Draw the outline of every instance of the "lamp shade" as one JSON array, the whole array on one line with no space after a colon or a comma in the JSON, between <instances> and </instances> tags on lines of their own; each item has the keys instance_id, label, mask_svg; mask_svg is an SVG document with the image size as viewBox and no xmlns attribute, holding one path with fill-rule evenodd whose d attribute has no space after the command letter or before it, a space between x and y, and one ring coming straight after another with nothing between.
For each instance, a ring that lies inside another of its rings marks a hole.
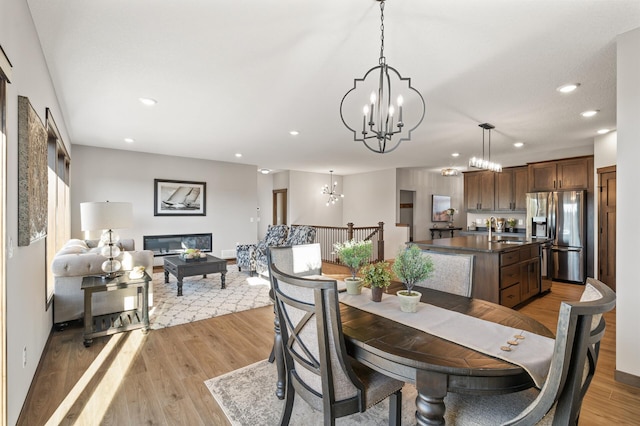
<instances>
[{"instance_id":1,"label":"lamp shade","mask_svg":"<svg viewBox=\"0 0 640 426\"><path fill-rule=\"evenodd\" d=\"M110 229L121 229L131 227L133 222L133 211L132 204L127 202L85 202L80 204L81 212L81 230L86 231Z\"/></svg>"}]
</instances>

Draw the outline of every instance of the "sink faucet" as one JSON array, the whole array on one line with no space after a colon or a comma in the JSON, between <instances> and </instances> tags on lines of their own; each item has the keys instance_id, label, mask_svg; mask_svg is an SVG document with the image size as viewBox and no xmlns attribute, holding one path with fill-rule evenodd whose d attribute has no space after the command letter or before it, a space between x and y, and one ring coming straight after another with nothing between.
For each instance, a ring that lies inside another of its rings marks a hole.
<instances>
[{"instance_id":1,"label":"sink faucet","mask_svg":"<svg viewBox=\"0 0 640 426\"><path fill-rule=\"evenodd\" d=\"M492 225L496 220L497 219L493 216L492 215L489 219L488 234L488 238L490 243L492 239Z\"/></svg>"}]
</instances>

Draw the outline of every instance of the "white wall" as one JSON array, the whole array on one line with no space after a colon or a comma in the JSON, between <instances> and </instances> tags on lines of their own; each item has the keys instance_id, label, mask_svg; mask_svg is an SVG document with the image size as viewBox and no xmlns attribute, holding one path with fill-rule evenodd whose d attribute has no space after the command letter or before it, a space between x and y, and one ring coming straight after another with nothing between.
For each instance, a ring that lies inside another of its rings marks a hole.
<instances>
[{"instance_id":1,"label":"white wall","mask_svg":"<svg viewBox=\"0 0 640 426\"><path fill-rule=\"evenodd\" d=\"M346 226L346 222L343 221L343 198L332 205L326 206L328 196L321 193L323 186L329 184L331 177L329 173L325 174L313 173L294 171L290 171L289 192L289 200L290 204L289 221L290 224L301 224L327 226ZM337 182L336 193L345 193L342 177L334 174L333 181ZM370 224L361 226L369 226Z\"/></svg>"},{"instance_id":2,"label":"white wall","mask_svg":"<svg viewBox=\"0 0 640 426\"><path fill-rule=\"evenodd\" d=\"M594 137L594 183L596 187L599 183L597 169L604 167L616 165L617 143L617 132L613 131L605 135ZM594 212L593 245L594 261L595 265L594 270L594 277L598 278L598 251L599 219L599 194L596 189L594 196Z\"/></svg>"},{"instance_id":3,"label":"white wall","mask_svg":"<svg viewBox=\"0 0 640 426\"><path fill-rule=\"evenodd\" d=\"M136 248L143 249L143 235L183 234L190 233L213 233L212 255L221 256L221 250L235 250L236 243L257 242L257 179L255 166L119 150L75 145L71 163L71 176L72 236L80 239L84 236L80 229L80 203L88 201L127 201L133 203L134 215L134 224L132 228L119 230L120 238L135 238ZM206 216L154 216L154 182L156 178L162 179L206 182Z\"/></svg>"},{"instance_id":4,"label":"white wall","mask_svg":"<svg viewBox=\"0 0 640 426\"><path fill-rule=\"evenodd\" d=\"M637 250L638 244L637 219L636 215L640 210L640 197L638 197L638 182L640 182L640 169L636 163L640 155L640 98L640 27L617 38L617 230L626 230L617 233L616 260L617 280L616 370L640 377L640 340L638 332L640 321L640 289L637 266L638 262Z\"/></svg>"},{"instance_id":5,"label":"white wall","mask_svg":"<svg viewBox=\"0 0 640 426\"><path fill-rule=\"evenodd\" d=\"M272 223L272 217L273 213L272 208L273 188L274 174L269 174L265 175L258 172L258 193L257 208L259 209L257 213L258 219L258 234L256 235L255 242L261 239L265 236L268 225Z\"/></svg>"},{"instance_id":6,"label":"white wall","mask_svg":"<svg viewBox=\"0 0 640 426\"><path fill-rule=\"evenodd\" d=\"M398 191L403 190L410 190L416 192L414 204L414 241L431 239L429 229L435 224L431 221L432 201L432 195L447 195L451 197L451 206L459 211L454 217L454 224L458 227L466 228L466 216L463 197L464 185L463 176L444 177L439 173L422 169L397 169L397 178ZM396 208L399 213L399 202ZM438 226L444 226L440 222Z\"/></svg>"},{"instance_id":7,"label":"white wall","mask_svg":"<svg viewBox=\"0 0 640 426\"><path fill-rule=\"evenodd\" d=\"M398 250L407 240L407 227L396 227L399 192L396 186L396 169L388 169L380 171L347 176L343 178L345 193L343 212L343 223L353 222L355 226L376 226L380 221L384 222L385 259L394 258Z\"/></svg>"},{"instance_id":8,"label":"white wall","mask_svg":"<svg viewBox=\"0 0 640 426\"><path fill-rule=\"evenodd\" d=\"M68 134L41 50L40 44L25 0L1 0L0 5L0 42L13 66L12 81L7 86L7 140L6 189L7 193L6 216L6 241L1 242L7 246L6 271L0 271L6 275L7 352L3 355L6 360L8 390L7 397L7 424L15 424L18 417L52 326L51 309L45 310L45 281L46 273L45 240L41 240L24 247L17 247L17 200L18 152L17 111L18 95L27 96L43 122L46 118L45 108L50 108L63 138L70 152ZM25 347L27 352L27 363L23 368L22 353Z\"/></svg>"}]
</instances>

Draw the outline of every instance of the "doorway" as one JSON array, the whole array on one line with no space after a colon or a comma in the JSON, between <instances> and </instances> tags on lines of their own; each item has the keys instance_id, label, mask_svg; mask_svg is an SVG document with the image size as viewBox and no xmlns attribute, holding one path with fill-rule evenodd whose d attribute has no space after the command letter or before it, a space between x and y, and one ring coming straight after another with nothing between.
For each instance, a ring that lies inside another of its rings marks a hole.
<instances>
[{"instance_id":1,"label":"doorway","mask_svg":"<svg viewBox=\"0 0 640 426\"><path fill-rule=\"evenodd\" d=\"M272 224L275 225L287 224L287 188L283 189L279 189L273 190L273 198L272 202L273 208L273 217Z\"/></svg>"},{"instance_id":2,"label":"doorway","mask_svg":"<svg viewBox=\"0 0 640 426\"><path fill-rule=\"evenodd\" d=\"M415 191L405 190L400 190L400 210L399 224L409 227L409 241L412 242L413 240L414 216L414 207Z\"/></svg>"},{"instance_id":3,"label":"doorway","mask_svg":"<svg viewBox=\"0 0 640 426\"><path fill-rule=\"evenodd\" d=\"M615 291L616 289L616 166L597 168L599 193L598 206L598 279L606 284Z\"/></svg>"}]
</instances>

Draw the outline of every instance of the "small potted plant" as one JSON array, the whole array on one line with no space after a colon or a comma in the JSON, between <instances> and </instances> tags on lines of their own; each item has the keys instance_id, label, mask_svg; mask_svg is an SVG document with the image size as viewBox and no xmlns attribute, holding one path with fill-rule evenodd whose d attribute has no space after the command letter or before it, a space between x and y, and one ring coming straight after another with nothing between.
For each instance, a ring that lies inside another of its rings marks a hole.
<instances>
[{"instance_id":1,"label":"small potted plant","mask_svg":"<svg viewBox=\"0 0 640 426\"><path fill-rule=\"evenodd\" d=\"M448 225L450 228L454 227L454 214L456 213L456 209L452 208L450 208L446 210L447 214L449 217L448 221Z\"/></svg>"},{"instance_id":2,"label":"small potted plant","mask_svg":"<svg viewBox=\"0 0 640 426\"><path fill-rule=\"evenodd\" d=\"M397 295L400 301L400 307L403 312L416 312L417 306L422 294L412 290L416 283L429 277L433 270L433 263L431 257L424 255L418 246L414 245L410 245L407 249L400 250L393 264L392 269L397 278L404 283L406 290L397 291Z\"/></svg>"},{"instance_id":3,"label":"small potted plant","mask_svg":"<svg viewBox=\"0 0 640 426\"><path fill-rule=\"evenodd\" d=\"M373 263L364 266L360 270L364 285L371 288L371 299L375 302L380 302L382 297L383 290L389 286L391 282L391 274L388 263L384 261Z\"/></svg>"},{"instance_id":4,"label":"small potted plant","mask_svg":"<svg viewBox=\"0 0 640 426\"><path fill-rule=\"evenodd\" d=\"M510 232L516 232L515 225L516 227L516 222L517 222L515 218L509 218L508 217L507 222L509 229Z\"/></svg>"},{"instance_id":5,"label":"small potted plant","mask_svg":"<svg viewBox=\"0 0 640 426\"><path fill-rule=\"evenodd\" d=\"M348 294L361 294L362 278L355 276L359 269L371 258L372 252L372 243L370 240L362 241L350 240L343 243L334 243L334 252L337 256L340 262L349 268L352 276L345 279Z\"/></svg>"}]
</instances>

